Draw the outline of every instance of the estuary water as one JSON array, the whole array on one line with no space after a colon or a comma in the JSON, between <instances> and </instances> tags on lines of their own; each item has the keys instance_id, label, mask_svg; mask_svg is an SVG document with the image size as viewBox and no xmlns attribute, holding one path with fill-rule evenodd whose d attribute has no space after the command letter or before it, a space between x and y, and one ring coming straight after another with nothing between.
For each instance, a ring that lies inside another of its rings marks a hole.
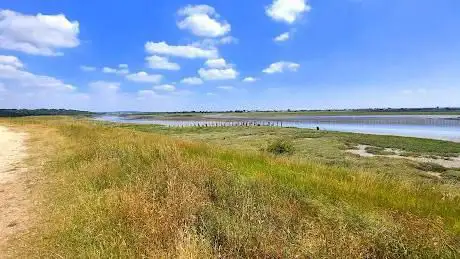
<instances>
[{"instance_id":1,"label":"estuary water","mask_svg":"<svg viewBox=\"0 0 460 259\"><path fill-rule=\"evenodd\" d=\"M206 117L202 119L190 120L180 119L176 120L166 119L132 119L116 116L105 116L95 117L96 120L120 123L145 124L155 124L167 126L185 126L224 125L229 126L244 123L248 123L264 125L270 124L285 127L291 127L315 129L319 127L321 130L370 134L403 136L436 139L460 142L460 118L457 116L423 115L375 115L371 116L297 116L289 117L287 116L250 118L231 116Z\"/></svg>"}]
</instances>

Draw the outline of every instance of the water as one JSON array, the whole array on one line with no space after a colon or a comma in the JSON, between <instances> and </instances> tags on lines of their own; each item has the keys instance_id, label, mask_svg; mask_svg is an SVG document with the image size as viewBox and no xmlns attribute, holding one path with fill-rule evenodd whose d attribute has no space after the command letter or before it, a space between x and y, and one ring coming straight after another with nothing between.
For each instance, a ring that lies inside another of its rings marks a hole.
<instances>
[{"instance_id":1,"label":"water","mask_svg":"<svg viewBox=\"0 0 460 259\"><path fill-rule=\"evenodd\" d=\"M377 115L375 116L308 116L286 117L247 118L239 117L214 117L204 120L190 120L128 119L116 116L108 116L96 117L97 120L121 123L148 124L155 124L169 126L198 126L223 124L230 126L238 122L248 122L264 124L270 123L287 127L291 127L315 129L318 127L322 130L361 133L366 134L389 135L413 137L436 139L460 142L460 118L453 116L431 116L427 115L401 116L393 115L389 116L383 115Z\"/></svg>"}]
</instances>

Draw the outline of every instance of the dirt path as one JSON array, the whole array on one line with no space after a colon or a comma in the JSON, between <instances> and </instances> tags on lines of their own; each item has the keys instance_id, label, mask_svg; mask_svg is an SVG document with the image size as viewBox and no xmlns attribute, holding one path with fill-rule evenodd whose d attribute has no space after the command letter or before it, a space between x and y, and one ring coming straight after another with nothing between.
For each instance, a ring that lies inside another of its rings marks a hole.
<instances>
[{"instance_id":1,"label":"dirt path","mask_svg":"<svg viewBox=\"0 0 460 259\"><path fill-rule=\"evenodd\" d=\"M14 131L6 127L0 126L0 258L7 257L7 241L23 231L27 229L27 224L30 219L28 215L28 211L31 207L31 202L29 198L29 194L27 180L27 169L22 162L27 156L25 142L27 138L27 134Z\"/></svg>"}]
</instances>

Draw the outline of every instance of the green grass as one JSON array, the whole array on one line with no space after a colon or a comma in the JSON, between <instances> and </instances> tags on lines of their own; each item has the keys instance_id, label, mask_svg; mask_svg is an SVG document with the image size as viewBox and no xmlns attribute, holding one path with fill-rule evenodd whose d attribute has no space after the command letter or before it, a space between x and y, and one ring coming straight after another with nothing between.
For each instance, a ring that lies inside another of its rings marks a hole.
<instances>
[{"instance_id":1,"label":"green grass","mask_svg":"<svg viewBox=\"0 0 460 259\"><path fill-rule=\"evenodd\" d=\"M276 128L262 127L258 128L236 127L189 127L179 128L154 125L138 125L126 124L121 127L134 129L146 132L154 132L172 135L183 136L197 136L195 137L206 136L203 138L228 137L240 136L249 132L259 139L267 135L284 136L296 139L313 138L323 138L340 142L343 148L350 148L359 144L367 145L379 148L392 148L401 150L406 152L410 155L417 156L423 155L432 156L458 156L460 153L460 144L455 142L418 138L364 134L318 131L306 129L286 128Z\"/></svg>"},{"instance_id":2,"label":"green grass","mask_svg":"<svg viewBox=\"0 0 460 259\"><path fill-rule=\"evenodd\" d=\"M278 139L268 144L266 151L272 153L276 155L288 155L294 153L294 148L293 144L290 140L286 139Z\"/></svg>"},{"instance_id":3,"label":"green grass","mask_svg":"<svg viewBox=\"0 0 460 259\"><path fill-rule=\"evenodd\" d=\"M378 147L371 146L367 147L365 149L368 153L376 155L395 155L395 152L384 150L386 149L382 147Z\"/></svg>"},{"instance_id":4,"label":"green grass","mask_svg":"<svg viewBox=\"0 0 460 259\"><path fill-rule=\"evenodd\" d=\"M377 159L364 162L352 156L345 156L343 136L289 129L251 128L193 128L171 129L154 126L124 126L65 119L13 119L11 122L27 127L38 125L57 131L51 143L58 150L52 153L44 167L46 183L42 222L34 235L23 237L28 242L25 256L45 257L119 257L123 258L154 257L206 258L215 257L240 258L306 258L454 258L460 254L460 193L457 186L413 177L401 178L393 174L370 169L388 162ZM292 156L276 156L260 151L260 146L280 137L291 138L296 150ZM344 156L339 165L327 162Z\"/></svg>"},{"instance_id":5,"label":"green grass","mask_svg":"<svg viewBox=\"0 0 460 259\"><path fill-rule=\"evenodd\" d=\"M444 167L440 165L433 163L420 163L415 167L423 171L433 172L442 173L447 171L447 168Z\"/></svg>"},{"instance_id":6,"label":"green grass","mask_svg":"<svg viewBox=\"0 0 460 259\"><path fill-rule=\"evenodd\" d=\"M365 144L372 146L367 149L378 155L393 155L393 152L385 151L385 148L401 149L403 156L421 156L434 158L460 156L460 144L451 142L434 140L402 137L319 131L305 129L260 127L188 127L180 128L151 125L115 125L119 127L133 129L139 131L163 134L182 139L205 142L237 150L254 151L264 150L270 144L277 141L280 137L291 140L295 151L291 156L296 159L303 161L313 161L317 163L343 168L353 171L358 170L364 170L383 175L400 178L411 181L415 177L426 179L426 170L420 169L419 163L402 159L394 159L382 157L377 157L370 159L357 157L348 153L347 149L353 149L359 144ZM458 184L457 178L448 176L446 172L446 177L440 181Z\"/></svg>"}]
</instances>

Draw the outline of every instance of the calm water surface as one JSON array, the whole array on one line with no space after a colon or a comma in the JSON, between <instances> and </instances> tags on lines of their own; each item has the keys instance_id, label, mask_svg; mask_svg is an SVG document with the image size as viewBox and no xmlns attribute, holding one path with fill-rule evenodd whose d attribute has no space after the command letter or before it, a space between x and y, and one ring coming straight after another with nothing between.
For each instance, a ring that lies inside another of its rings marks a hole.
<instances>
[{"instance_id":1,"label":"calm water surface","mask_svg":"<svg viewBox=\"0 0 460 259\"><path fill-rule=\"evenodd\" d=\"M242 117L211 117L201 120L174 120L148 119L131 119L115 116L103 116L95 118L97 120L121 123L146 124L155 124L169 126L193 126L206 124L211 125L220 124L224 123L228 125L241 121L265 124L269 122L273 123L287 127L307 128L314 129L318 127L322 130L371 134L405 136L446 140L460 142L460 118L456 116L415 115L411 116L401 115L402 116L394 115L389 116L383 115L378 115L374 116L307 116L285 117L246 118Z\"/></svg>"}]
</instances>

